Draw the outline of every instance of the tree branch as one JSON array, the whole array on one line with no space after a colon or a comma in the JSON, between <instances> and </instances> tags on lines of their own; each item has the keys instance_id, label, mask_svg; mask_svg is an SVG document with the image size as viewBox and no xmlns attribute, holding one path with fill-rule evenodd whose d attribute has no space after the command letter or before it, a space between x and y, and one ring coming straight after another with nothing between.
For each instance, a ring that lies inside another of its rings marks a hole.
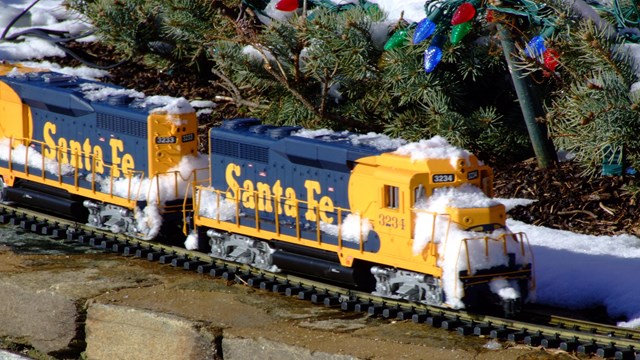
<instances>
[{"instance_id":1,"label":"tree branch","mask_svg":"<svg viewBox=\"0 0 640 360\"><path fill-rule=\"evenodd\" d=\"M223 73L219 71L212 67L211 71L222 80L225 84L219 84L230 92L232 96L233 102L242 107L242 105L251 107L256 108L266 109L268 107L265 105L261 105L261 104L246 100L242 96L242 94L236 85L227 77Z\"/></svg>"}]
</instances>

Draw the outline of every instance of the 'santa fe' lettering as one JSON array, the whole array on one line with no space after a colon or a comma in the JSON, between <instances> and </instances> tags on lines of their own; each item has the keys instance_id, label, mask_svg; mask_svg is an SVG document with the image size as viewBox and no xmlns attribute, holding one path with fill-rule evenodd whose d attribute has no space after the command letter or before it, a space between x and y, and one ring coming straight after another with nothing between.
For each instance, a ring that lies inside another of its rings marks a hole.
<instances>
[{"instance_id":1,"label":"'santa fe' lettering","mask_svg":"<svg viewBox=\"0 0 640 360\"><path fill-rule=\"evenodd\" d=\"M51 159L55 159L61 162L70 164L77 169L82 169L100 174L104 174L103 154L103 150L101 146L97 145L92 145L88 137L84 141L68 140L62 137L56 139L54 136L57 131L57 124L50 122L46 122L43 129L45 146L44 156ZM134 160L132 155L124 152L124 142L118 139L112 138L109 142L113 166L111 167L112 177L119 177L122 172L126 173L134 169Z\"/></svg>"},{"instance_id":2,"label":"'santa fe' lettering","mask_svg":"<svg viewBox=\"0 0 640 360\"><path fill-rule=\"evenodd\" d=\"M329 224L333 223L334 218L326 213L334 211L334 205L332 199L328 196L321 196L322 189L320 183L314 180L306 180L304 184L306 191L306 204L302 203L297 207L298 200L296 194L295 189L290 187L283 188L280 179L272 184L260 182L254 183L251 179L246 179L239 183L242 170L240 166L236 164L231 163L226 166L225 177L228 188L226 195L227 199L235 199L240 196L239 200L243 206L249 209L257 209L260 211L271 213L277 210L278 215L284 214L291 217L297 217L299 208L307 208L304 216L307 221L314 222L318 220L317 214L321 221Z\"/></svg>"}]
</instances>

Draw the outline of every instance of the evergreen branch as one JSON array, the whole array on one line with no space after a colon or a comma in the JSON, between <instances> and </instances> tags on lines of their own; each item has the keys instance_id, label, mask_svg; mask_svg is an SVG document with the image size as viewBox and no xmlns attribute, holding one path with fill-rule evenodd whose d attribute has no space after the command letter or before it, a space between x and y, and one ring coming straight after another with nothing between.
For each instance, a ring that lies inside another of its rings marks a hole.
<instances>
[{"instance_id":1,"label":"evergreen branch","mask_svg":"<svg viewBox=\"0 0 640 360\"><path fill-rule=\"evenodd\" d=\"M265 61L263 68L270 74L282 85L299 101L310 111L320 118L324 117L312 103L311 103L298 91L290 85L286 78L286 73L283 77L275 71L268 61ZM280 69L283 73L283 70L280 66Z\"/></svg>"},{"instance_id":2,"label":"evergreen branch","mask_svg":"<svg viewBox=\"0 0 640 360\"><path fill-rule=\"evenodd\" d=\"M260 108L264 109L268 106L246 100L243 98L241 92L233 82L221 72L214 68L212 68L211 71L222 80L223 80L225 84L219 84L230 92L232 96L233 101L238 105L243 106L241 105L248 106L254 108Z\"/></svg>"},{"instance_id":3,"label":"evergreen branch","mask_svg":"<svg viewBox=\"0 0 640 360\"><path fill-rule=\"evenodd\" d=\"M269 57L264 50L264 48L257 34L251 29L241 28L239 24L238 29L238 33L259 53L263 61L263 68L281 83L289 89L291 87L287 79L287 75L282 64L276 55L272 53L272 58ZM271 60L274 61L280 73L280 75L274 70L271 64Z\"/></svg>"},{"instance_id":4,"label":"evergreen branch","mask_svg":"<svg viewBox=\"0 0 640 360\"><path fill-rule=\"evenodd\" d=\"M324 78L322 82L322 87L320 97L321 100L319 108L319 113L323 116L325 115L327 102L329 96L328 93L330 87L329 85L331 80L335 75L338 69L338 64L336 63L333 70L332 74L327 74L328 69L324 68Z\"/></svg>"},{"instance_id":5,"label":"evergreen branch","mask_svg":"<svg viewBox=\"0 0 640 360\"><path fill-rule=\"evenodd\" d=\"M239 20L239 14L240 16L242 10L238 12L235 11L231 8L225 5L223 1L221 0L213 0L212 4L214 8L216 8L222 15L226 17L232 21L236 21ZM239 8L242 9L242 7Z\"/></svg>"}]
</instances>

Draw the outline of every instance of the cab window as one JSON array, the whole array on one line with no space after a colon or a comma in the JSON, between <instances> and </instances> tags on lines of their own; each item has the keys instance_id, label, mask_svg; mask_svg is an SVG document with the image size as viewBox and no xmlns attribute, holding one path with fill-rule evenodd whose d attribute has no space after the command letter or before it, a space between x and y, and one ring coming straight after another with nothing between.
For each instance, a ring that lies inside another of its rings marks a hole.
<instances>
[{"instance_id":1,"label":"cab window","mask_svg":"<svg viewBox=\"0 0 640 360\"><path fill-rule=\"evenodd\" d=\"M385 191L385 205L387 208L396 209L399 207L399 188L395 186L385 185L384 189Z\"/></svg>"}]
</instances>

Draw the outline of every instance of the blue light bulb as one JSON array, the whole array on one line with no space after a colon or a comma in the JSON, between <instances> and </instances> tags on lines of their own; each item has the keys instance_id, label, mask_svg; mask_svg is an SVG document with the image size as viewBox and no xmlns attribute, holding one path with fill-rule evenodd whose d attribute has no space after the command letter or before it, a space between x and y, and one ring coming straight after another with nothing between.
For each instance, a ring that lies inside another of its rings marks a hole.
<instances>
[{"instance_id":1,"label":"blue light bulb","mask_svg":"<svg viewBox=\"0 0 640 360\"><path fill-rule=\"evenodd\" d=\"M425 40L435 32L436 28L436 24L428 18L423 18L418 24L414 33L413 40L413 44L417 44Z\"/></svg>"},{"instance_id":2,"label":"blue light bulb","mask_svg":"<svg viewBox=\"0 0 640 360\"><path fill-rule=\"evenodd\" d=\"M526 56L532 58L540 56L545 52L546 48L544 44L544 38L539 35L534 37L528 42L526 47L524 51Z\"/></svg>"},{"instance_id":3,"label":"blue light bulb","mask_svg":"<svg viewBox=\"0 0 640 360\"><path fill-rule=\"evenodd\" d=\"M433 71L440 61L442 57L442 51L439 46L431 45L424 53L424 69L427 74Z\"/></svg>"}]
</instances>

